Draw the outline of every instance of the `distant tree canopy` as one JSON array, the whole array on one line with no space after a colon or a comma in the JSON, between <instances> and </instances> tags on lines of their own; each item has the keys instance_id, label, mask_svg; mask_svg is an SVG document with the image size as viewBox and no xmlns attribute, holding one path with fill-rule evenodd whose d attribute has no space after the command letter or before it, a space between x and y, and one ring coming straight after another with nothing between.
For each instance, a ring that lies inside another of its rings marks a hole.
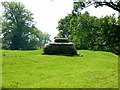
<instances>
[{"instance_id":1,"label":"distant tree canopy","mask_svg":"<svg viewBox=\"0 0 120 90\"><path fill-rule=\"evenodd\" d=\"M71 39L75 44L78 50L79 49L84 49L95 50L99 50L110 51L116 53L120 53L120 21L120 16L117 21L115 17L116 16L107 16L99 18L98 18L94 16L90 16L88 12L83 13L83 14L79 12L75 14L69 14L64 18L60 19L60 21L58 23L58 27L57 27L59 32L58 37L67 37Z\"/></svg>"},{"instance_id":2,"label":"distant tree canopy","mask_svg":"<svg viewBox=\"0 0 120 90\"><path fill-rule=\"evenodd\" d=\"M47 36L46 35L45 35L39 30L35 27L35 23L33 19L33 15L29 10L25 9L25 7L22 3L18 2L2 2L2 4L4 8L4 13L2 17L2 34L1 32L2 40L2 48L5 49L19 50L20 49L24 50L31 49L36 49L41 47L43 43L43 38L44 40L43 36ZM47 38L48 41L50 39L48 38ZM48 36L49 38L49 34Z\"/></svg>"},{"instance_id":3,"label":"distant tree canopy","mask_svg":"<svg viewBox=\"0 0 120 90\"><path fill-rule=\"evenodd\" d=\"M103 2L100 0L83 0L81 1L83 2L79 2L82 0L79 0L76 2L75 0L74 5L74 10L77 11L81 10L92 5L94 5L96 7L103 6L107 6L119 12L120 12L120 0L114 0L114 2L111 0L108 2L105 0Z\"/></svg>"}]
</instances>

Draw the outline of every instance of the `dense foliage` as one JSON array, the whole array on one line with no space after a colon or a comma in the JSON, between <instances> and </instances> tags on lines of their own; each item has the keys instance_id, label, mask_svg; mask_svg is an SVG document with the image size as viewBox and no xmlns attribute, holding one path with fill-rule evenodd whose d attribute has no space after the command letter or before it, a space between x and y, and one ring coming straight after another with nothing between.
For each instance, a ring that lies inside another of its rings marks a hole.
<instances>
[{"instance_id":1,"label":"dense foliage","mask_svg":"<svg viewBox=\"0 0 120 90\"><path fill-rule=\"evenodd\" d=\"M2 17L2 34L1 32L2 40L2 48L5 49L19 50L20 49L24 50L29 49L34 49L41 48L43 44L47 42L48 40L49 42L49 39L50 35L46 34L44 34L39 30L35 27L35 23L34 20L33 15L29 10L25 9L25 7L22 3L18 2L2 2L2 4L4 8L4 13ZM44 38L45 37L47 38Z\"/></svg>"},{"instance_id":2,"label":"dense foliage","mask_svg":"<svg viewBox=\"0 0 120 90\"><path fill-rule=\"evenodd\" d=\"M116 53L120 53L120 28L120 16L117 21L114 15L110 16L106 16L104 17L98 18L94 16L90 16L88 12L86 12L82 14L79 12L76 13L74 13L70 14L64 18L59 20L58 25L58 27L57 27L59 31L58 37L69 37L75 44L77 48L78 49L82 49L97 50L101 50L110 51Z\"/></svg>"}]
</instances>

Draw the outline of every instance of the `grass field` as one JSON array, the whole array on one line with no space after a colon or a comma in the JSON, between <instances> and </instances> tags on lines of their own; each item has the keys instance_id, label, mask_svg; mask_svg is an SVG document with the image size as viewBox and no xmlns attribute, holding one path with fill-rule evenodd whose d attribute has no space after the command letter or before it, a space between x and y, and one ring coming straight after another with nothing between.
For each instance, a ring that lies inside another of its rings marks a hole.
<instances>
[{"instance_id":1,"label":"grass field","mask_svg":"<svg viewBox=\"0 0 120 90\"><path fill-rule=\"evenodd\" d=\"M3 57L2 62L2 87L5 88L118 88L118 56L114 54L106 52L99 51L95 51L79 50L78 52L83 54L83 57L74 56L72 57L68 56L46 55L42 55L40 54L40 50L30 51L13 51L7 50L9 51L3 50L2 52Z\"/></svg>"}]
</instances>

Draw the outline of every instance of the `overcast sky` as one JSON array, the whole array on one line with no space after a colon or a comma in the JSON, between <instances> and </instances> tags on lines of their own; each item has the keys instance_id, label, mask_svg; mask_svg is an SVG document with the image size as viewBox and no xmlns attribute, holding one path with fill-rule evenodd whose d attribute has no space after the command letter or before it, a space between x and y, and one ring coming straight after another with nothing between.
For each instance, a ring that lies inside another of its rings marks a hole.
<instances>
[{"instance_id":1,"label":"overcast sky","mask_svg":"<svg viewBox=\"0 0 120 90\"><path fill-rule=\"evenodd\" d=\"M54 1L50 0L0 0L0 2L5 1L19 1L21 2L25 5L26 9L30 10L34 15L34 19L36 22L36 24L37 28L43 32L48 32L51 36L51 38L54 38L57 34L58 32L56 28L58 24L58 21L62 18L64 18L67 14L71 13L71 12L73 8L73 0L52 0ZM111 15L115 13L117 15L118 13L114 10L110 8L105 6L100 8L95 9L94 6L90 6L92 7L86 8L86 9L81 12L83 12L87 11L92 15L99 17L107 15ZM2 12L2 7L0 4L0 15Z\"/></svg>"}]
</instances>

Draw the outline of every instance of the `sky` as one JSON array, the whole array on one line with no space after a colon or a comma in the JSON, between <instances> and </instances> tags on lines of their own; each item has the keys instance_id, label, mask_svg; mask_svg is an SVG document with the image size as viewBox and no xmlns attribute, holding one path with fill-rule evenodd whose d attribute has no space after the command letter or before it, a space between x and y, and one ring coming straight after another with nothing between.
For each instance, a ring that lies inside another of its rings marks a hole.
<instances>
[{"instance_id":1,"label":"sky","mask_svg":"<svg viewBox=\"0 0 120 90\"><path fill-rule=\"evenodd\" d=\"M26 6L24 7L33 13L34 20L36 23L36 27L43 32L47 32L51 35L51 39L52 39L58 34L58 30L56 28L58 25L58 21L62 18L63 18L67 15L71 13L73 8L73 0L68 0L70 1L66 0L0 0L0 2L7 1L19 1L21 2ZM87 8L82 11L83 14L86 11L88 11L90 14L91 15L99 17L107 15L111 15L115 13L117 17L118 13L118 12L110 8L105 6L100 8L94 8L94 6L91 6ZM0 5L0 16L2 13L2 9L3 11L1 4Z\"/></svg>"}]
</instances>

